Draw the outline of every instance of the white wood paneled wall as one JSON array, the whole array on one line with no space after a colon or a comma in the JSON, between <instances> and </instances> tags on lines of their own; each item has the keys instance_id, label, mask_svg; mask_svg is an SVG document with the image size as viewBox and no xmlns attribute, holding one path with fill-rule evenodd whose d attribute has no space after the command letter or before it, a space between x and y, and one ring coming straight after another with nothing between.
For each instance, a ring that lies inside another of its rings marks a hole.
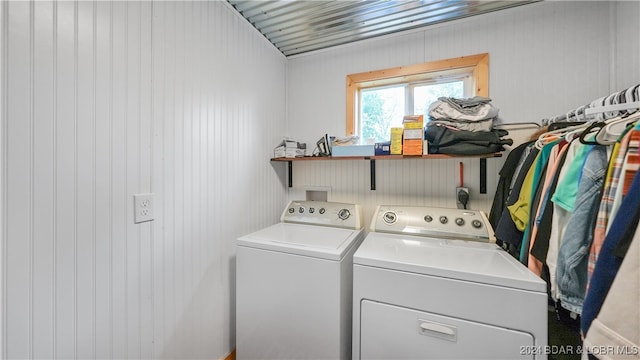
<instances>
[{"instance_id":1,"label":"white wood paneled wall","mask_svg":"<svg viewBox=\"0 0 640 360\"><path fill-rule=\"evenodd\" d=\"M640 20L640 2L636 1L619 1L611 5L611 23L612 27L611 36L611 46L615 48L613 55L613 65L611 70L614 77L611 86L614 91L624 89L636 85L640 82Z\"/></svg>"},{"instance_id":2,"label":"white wood paneled wall","mask_svg":"<svg viewBox=\"0 0 640 360\"><path fill-rule=\"evenodd\" d=\"M305 161L293 163L293 186L288 193L292 199L305 199L307 190L328 190L329 201L356 203L362 206L367 229L377 205L401 205L451 207L456 207L454 195L455 187L459 185L459 163L463 162L465 186L469 187L471 198L468 208L479 209L490 208L494 196L489 194L480 194L479 183L479 158L462 158L454 160L441 159L433 160L409 159L400 161L396 160L376 160L376 190L370 190L370 162L365 160ZM496 174L502 161L498 158L487 159L487 173ZM497 184L495 176L489 176L487 186L488 192L494 193Z\"/></svg>"},{"instance_id":3,"label":"white wood paneled wall","mask_svg":"<svg viewBox=\"0 0 640 360\"><path fill-rule=\"evenodd\" d=\"M294 189L284 189L285 164L269 164L271 149L286 134L312 144L324 133L340 135L344 132L344 81L346 74L484 52L491 53L491 95L506 122L538 121L640 81L639 2L544 2L306 55L285 59L224 2L4 1L0 3L0 237L1 318L0 355L4 358L214 358L225 356L234 346L234 239L239 235L276 222L287 199L304 197L304 189L330 188L330 200L362 203L368 223L376 204L393 203L452 206L459 160L464 162L466 185L472 189L471 207L488 210L502 159L488 159L488 195L478 195L478 159L377 161L377 190L370 191L368 161L304 162L294 164ZM155 222L133 225L132 194L155 192Z\"/></svg>"},{"instance_id":4,"label":"white wood paneled wall","mask_svg":"<svg viewBox=\"0 0 640 360\"><path fill-rule=\"evenodd\" d=\"M2 358L220 358L234 348L234 240L239 235L276 222L285 202L284 169L273 166L267 161L285 129L285 59L224 2L5 1L0 4L1 36L1 179ZM155 192L155 222L133 224L133 194Z\"/></svg>"},{"instance_id":5,"label":"white wood paneled wall","mask_svg":"<svg viewBox=\"0 0 640 360\"><path fill-rule=\"evenodd\" d=\"M640 82L637 66L639 54L638 27L638 2L541 2L378 39L370 40L288 58L288 134L311 145L325 133L343 137L345 129L345 75L350 74L486 52L490 53L490 94L503 122L539 122L543 118L561 114L619 89ZM304 190L309 187L330 188L332 200L361 203L370 216L378 203L403 203L453 207L455 203L454 190L458 182L457 160L404 160L391 162L377 161L377 190L370 192L368 163L347 161L294 164L294 186L289 193L289 199L304 197ZM497 173L505 159L488 159L488 195L479 195L478 160L462 159L465 164L465 185L471 188L471 208L489 211L497 183ZM619 39L618 49L628 55L626 60L613 63L615 48L609 42L622 33L626 34ZM618 64L629 71L623 84L616 84L615 77Z\"/></svg>"}]
</instances>

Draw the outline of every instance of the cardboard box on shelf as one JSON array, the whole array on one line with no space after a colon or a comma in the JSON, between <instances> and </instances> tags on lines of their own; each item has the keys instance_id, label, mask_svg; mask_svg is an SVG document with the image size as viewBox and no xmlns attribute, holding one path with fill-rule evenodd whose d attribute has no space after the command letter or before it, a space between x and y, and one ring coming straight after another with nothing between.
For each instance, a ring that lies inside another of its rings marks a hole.
<instances>
[{"instance_id":1,"label":"cardboard box on shelf","mask_svg":"<svg viewBox=\"0 0 640 360\"><path fill-rule=\"evenodd\" d=\"M284 139L274 150L274 158L278 158L285 157L290 158L301 157L305 157L306 147L306 143L301 143L294 140Z\"/></svg>"},{"instance_id":2,"label":"cardboard box on shelf","mask_svg":"<svg viewBox=\"0 0 640 360\"><path fill-rule=\"evenodd\" d=\"M405 130L408 129L422 129L424 128L424 124L423 115L405 115L403 118L403 127Z\"/></svg>"},{"instance_id":3,"label":"cardboard box on shelf","mask_svg":"<svg viewBox=\"0 0 640 360\"><path fill-rule=\"evenodd\" d=\"M403 155L421 155L423 154L423 150L422 148L423 144L423 140L421 139L406 139L403 143Z\"/></svg>"},{"instance_id":4,"label":"cardboard box on shelf","mask_svg":"<svg viewBox=\"0 0 640 360\"><path fill-rule=\"evenodd\" d=\"M423 129L404 129L403 135L403 139L405 140L412 139L422 139L424 133Z\"/></svg>"},{"instance_id":5,"label":"cardboard box on shelf","mask_svg":"<svg viewBox=\"0 0 640 360\"><path fill-rule=\"evenodd\" d=\"M391 153L391 142L389 141L387 142L377 143L376 142L374 147L375 155L390 155Z\"/></svg>"}]
</instances>

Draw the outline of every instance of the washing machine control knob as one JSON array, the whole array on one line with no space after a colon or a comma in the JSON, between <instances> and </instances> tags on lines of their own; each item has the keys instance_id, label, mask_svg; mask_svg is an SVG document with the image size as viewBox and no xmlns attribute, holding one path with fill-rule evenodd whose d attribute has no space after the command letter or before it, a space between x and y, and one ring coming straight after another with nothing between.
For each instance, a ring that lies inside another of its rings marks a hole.
<instances>
[{"instance_id":1,"label":"washing machine control knob","mask_svg":"<svg viewBox=\"0 0 640 360\"><path fill-rule=\"evenodd\" d=\"M315 212L315 208L311 207L309 209L309 213L313 214Z\"/></svg>"},{"instance_id":2,"label":"washing machine control knob","mask_svg":"<svg viewBox=\"0 0 640 360\"><path fill-rule=\"evenodd\" d=\"M319 211L320 214L324 214L325 213L325 209L324 208L320 208Z\"/></svg>"},{"instance_id":3,"label":"washing machine control knob","mask_svg":"<svg viewBox=\"0 0 640 360\"><path fill-rule=\"evenodd\" d=\"M300 212L298 213L302 213L300 214L304 213L304 208L302 207L300 207L298 211Z\"/></svg>"},{"instance_id":4,"label":"washing machine control knob","mask_svg":"<svg viewBox=\"0 0 640 360\"><path fill-rule=\"evenodd\" d=\"M441 224L445 224L448 223L448 218L445 216L440 216L439 220Z\"/></svg>"},{"instance_id":5,"label":"washing machine control knob","mask_svg":"<svg viewBox=\"0 0 640 360\"><path fill-rule=\"evenodd\" d=\"M393 211L389 211L383 214L383 220L385 223L390 225L396 222L397 221L397 217L396 213L392 212Z\"/></svg>"},{"instance_id":6,"label":"washing machine control knob","mask_svg":"<svg viewBox=\"0 0 640 360\"><path fill-rule=\"evenodd\" d=\"M481 221L476 219L472 221L472 225L474 228L478 228L478 229L482 227L482 223Z\"/></svg>"},{"instance_id":7,"label":"washing machine control knob","mask_svg":"<svg viewBox=\"0 0 640 360\"><path fill-rule=\"evenodd\" d=\"M344 208L338 211L338 217L342 220L347 220L350 216L351 215L348 209L344 209Z\"/></svg>"},{"instance_id":8,"label":"washing machine control knob","mask_svg":"<svg viewBox=\"0 0 640 360\"><path fill-rule=\"evenodd\" d=\"M424 217L424 221L426 222L430 222L433 221L433 217L429 215L427 215Z\"/></svg>"},{"instance_id":9,"label":"washing machine control knob","mask_svg":"<svg viewBox=\"0 0 640 360\"><path fill-rule=\"evenodd\" d=\"M288 211L291 215L292 214L296 211L295 210L292 206L292 208L289 208Z\"/></svg>"},{"instance_id":10,"label":"washing machine control knob","mask_svg":"<svg viewBox=\"0 0 640 360\"><path fill-rule=\"evenodd\" d=\"M465 222L463 218L457 218L456 217L455 222L458 226L462 226L466 223Z\"/></svg>"}]
</instances>

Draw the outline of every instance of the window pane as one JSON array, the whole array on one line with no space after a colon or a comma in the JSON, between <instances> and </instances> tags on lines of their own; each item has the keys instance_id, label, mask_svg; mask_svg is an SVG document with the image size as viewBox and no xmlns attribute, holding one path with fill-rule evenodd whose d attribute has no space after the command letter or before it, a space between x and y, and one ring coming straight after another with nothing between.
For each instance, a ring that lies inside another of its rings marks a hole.
<instances>
[{"instance_id":1,"label":"window pane","mask_svg":"<svg viewBox=\"0 0 640 360\"><path fill-rule=\"evenodd\" d=\"M425 121L428 119L428 111L430 104L436 101L440 97L447 97L464 98L464 81L461 80L452 82L433 84L418 86L414 87L414 107L412 115L424 115Z\"/></svg>"},{"instance_id":2,"label":"window pane","mask_svg":"<svg viewBox=\"0 0 640 360\"><path fill-rule=\"evenodd\" d=\"M390 127L402 127L402 121L405 111L405 86L397 86L374 89L366 89L361 91L361 110L360 115L362 140L375 139L376 142L390 141Z\"/></svg>"},{"instance_id":3,"label":"window pane","mask_svg":"<svg viewBox=\"0 0 640 360\"><path fill-rule=\"evenodd\" d=\"M365 122L363 118L362 103L365 90L371 91L376 86L378 90L387 87L406 86L405 110L407 114L425 113L428 104L435 100L422 99L415 103L413 95L415 86L437 85L452 82L463 81L463 91L457 90L451 93L434 95L433 99L437 99L438 95L453 96L460 98L466 98L474 96L488 96L488 90L489 78L488 74L489 64L489 54L485 53L442 60L434 61L402 67L397 67L381 70L346 75L346 135L358 135L363 138Z\"/></svg>"}]
</instances>

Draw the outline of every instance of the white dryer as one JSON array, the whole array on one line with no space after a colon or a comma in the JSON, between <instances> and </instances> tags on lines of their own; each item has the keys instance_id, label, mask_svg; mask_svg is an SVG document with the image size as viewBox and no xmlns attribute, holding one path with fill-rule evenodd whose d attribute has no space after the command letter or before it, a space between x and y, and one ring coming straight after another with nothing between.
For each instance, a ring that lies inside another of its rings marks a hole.
<instances>
[{"instance_id":1,"label":"white dryer","mask_svg":"<svg viewBox=\"0 0 640 360\"><path fill-rule=\"evenodd\" d=\"M478 211L425 207L393 206L379 206L371 223L371 231L354 255L354 294L353 359L535 359L547 358L544 354L547 343L547 302L546 283L494 243L494 235L486 216Z\"/></svg>"},{"instance_id":2,"label":"white dryer","mask_svg":"<svg viewBox=\"0 0 640 360\"><path fill-rule=\"evenodd\" d=\"M314 201L292 201L282 213L281 222L237 239L236 290L236 358L241 359L348 359L351 355L352 287L352 255L364 237L360 206L352 204Z\"/></svg>"}]
</instances>

